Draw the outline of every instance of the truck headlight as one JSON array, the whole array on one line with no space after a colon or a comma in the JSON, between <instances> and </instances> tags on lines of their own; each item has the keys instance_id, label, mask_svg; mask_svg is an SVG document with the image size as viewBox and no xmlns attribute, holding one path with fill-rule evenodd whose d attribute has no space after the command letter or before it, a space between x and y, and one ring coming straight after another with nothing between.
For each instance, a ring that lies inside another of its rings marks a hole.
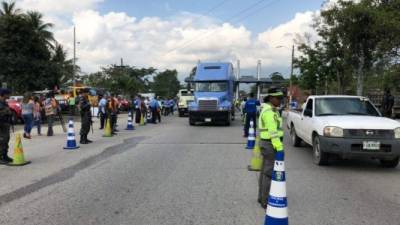
<instances>
[{"instance_id":1,"label":"truck headlight","mask_svg":"<svg viewBox=\"0 0 400 225\"><path fill-rule=\"evenodd\" d=\"M400 139L400 126L398 129L397 127L394 131L395 140L396 139Z\"/></svg>"},{"instance_id":2,"label":"truck headlight","mask_svg":"<svg viewBox=\"0 0 400 225\"><path fill-rule=\"evenodd\" d=\"M324 136L331 137L343 137L344 135L343 129L338 127L329 126L324 128Z\"/></svg>"}]
</instances>

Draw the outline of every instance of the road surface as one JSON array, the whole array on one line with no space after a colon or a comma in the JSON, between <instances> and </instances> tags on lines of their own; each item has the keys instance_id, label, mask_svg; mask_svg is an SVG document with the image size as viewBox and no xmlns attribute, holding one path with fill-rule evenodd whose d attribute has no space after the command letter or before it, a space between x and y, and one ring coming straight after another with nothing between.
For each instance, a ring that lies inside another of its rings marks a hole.
<instances>
[{"instance_id":1,"label":"road surface","mask_svg":"<svg viewBox=\"0 0 400 225\"><path fill-rule=\"evenodd\" d=\"M264 211L257 203L257 173L246 171L251 153L244 149L246 140L241 137L242 131L239 122L235 122L232 127L216 126L203 126L189 127L187 118L167 117L161 125L150 125L139 127L134 131L123 131L124 119L120 119L122 133L112 138L103 138L97 128L91 138L96 142L72 152L62 150L66 138L59 132L55 138L35 137L31 140L24 140L24 148L27 158L32 159L32 164L21 168L0 167L0 225L30 224L35 225L47 224L62 225L98 224L127 225L153 225L165 224L172 225L211 224L220 225L227 224L231 225L264 224ZM378 163L371 161L350 160L333 162L331 166L320 167L313 164L310 147L294 148L286 144L286 156L287 178L290 224L295 225L393 225L400 224L400 168L392 169L381 168Z\"/></svg>"}]
</instances>

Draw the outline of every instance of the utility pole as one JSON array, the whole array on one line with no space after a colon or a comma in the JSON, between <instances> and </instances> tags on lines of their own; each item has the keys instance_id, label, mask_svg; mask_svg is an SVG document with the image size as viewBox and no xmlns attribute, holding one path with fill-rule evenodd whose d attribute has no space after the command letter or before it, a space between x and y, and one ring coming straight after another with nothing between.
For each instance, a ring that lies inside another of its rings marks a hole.
<instances>
[{"instance_id":1,"label":"utility pole","mask_svg":"<svg viewBox=\"0 0 400 225\"><path fill-rule=\"evenodd\" d=\"M291 64L291 68L290 79L290 85L289 90L290 88L289 95L289 103L293 102L292 101L292 93L293 95L292 86L293 71L294 69L294 43L292 46Z\"/></svg>"},{"instance_id":2,"label":"utility pole","mask_svg":"<svg viewBox=\"0 0 400 225\"><path fill-rule=\"evenodd\" d=\"M237 60L237 69L236 78L237 82L236 93L236 98L239 99L240 95L239 97L240 92L239 94L240 82L239 84L240 76L240 60Z\"/></svg>"},{"instance_id":3,"label":"utility pole","mask_svg":"<svg viewBox=\"0 0 400 225\"><path fill-rule=\"evenodd\" d=\"M123 67L123 58L121 58L121 67Z\"/></svg>"},{"instance_id":4,"label":"utility pole","mask_svg":"<svg viewBox=\"0 0 400 225\"><path fill-rule=\"evenodd\" d=\"M261 67L261 60L258 60L257 67L257 85L256 83L257 87L257 99L261 98L260 97L260 93L261 91L260 88L261 90L260 83Z\"/></svg>"},{"instance_id":5,"label":"utility pole","mask_svg":"<svg viewBox=\"0 0 400 225\"><path fill-rule=\"evenodd\" d=\"M72 74L73 78L73 86L76 86L76 29L74 25L73 32L73 76Z\"/></svg>"}]
</instances>

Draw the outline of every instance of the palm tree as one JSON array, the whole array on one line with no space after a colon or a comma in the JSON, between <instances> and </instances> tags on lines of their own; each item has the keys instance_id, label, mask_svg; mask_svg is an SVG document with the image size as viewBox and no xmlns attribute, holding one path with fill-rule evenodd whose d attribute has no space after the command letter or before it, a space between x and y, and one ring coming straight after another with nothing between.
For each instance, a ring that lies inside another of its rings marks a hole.
<instances>
[{"instance_id":1,"label":"palm tree","mask_svg":"<svg viewBox=\"0 0 400 225\"><path fill-rule=\"evenodd\" d=\"M68 82L72 82L71 81L73 73L73 60L71 59L67 59L67 53L63 46L57 43L56 43L52 57L52 61L57 68L56 71L57 71L54 75L56 80L56 84L58 85L62 85ZM80 71L80 67L76 67L76 71Z\"/></svg>"},{"instance_id":2,"label":"palm tree","mask_svg":"<svg viewBox=\"0 0 400 225\"><path fill-rule=\"evenodd\" d=\"M55 41L53 33L48 30L53 27L53 23L45 23L43 20L43 16L41 13L34 11L28 11L26 15L27 20L28 20L32 27L39 37L49 48L54 49L54 45Z\"/></svg>"},{"instance_id":3,"label":"palm tree","mask_svg":"<svg viewBox=\"0 0 400 225\"><path fill-rule=\"evenodd\" d=\"M1 3L0 16L12 16L19 15L21 14L21 10L17 8L16 7L15 2L10 2L4 1Z\"/></svg>"}]
</instances>

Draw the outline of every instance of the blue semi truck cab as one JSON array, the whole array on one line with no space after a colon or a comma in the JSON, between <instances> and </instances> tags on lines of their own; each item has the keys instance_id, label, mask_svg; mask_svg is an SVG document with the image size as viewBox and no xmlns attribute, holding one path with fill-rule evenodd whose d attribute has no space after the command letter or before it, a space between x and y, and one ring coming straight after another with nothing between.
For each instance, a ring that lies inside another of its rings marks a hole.
<instances>
[{"instance_id":1,"label":"blue semi truck cab","mask_svg":"<svg viewBox=\"0 0 400 225\"><path fill-rule=\"evenodd\" d=\"M234 119L234 100L235 78L232 63L198 63L195 75L191 82L194 84L194 94L195 100L189 104L189 121L190 125L194 125L198 122L221 122L226 125L230 125L230 121Z\"/></svg>"}]
</instances>

